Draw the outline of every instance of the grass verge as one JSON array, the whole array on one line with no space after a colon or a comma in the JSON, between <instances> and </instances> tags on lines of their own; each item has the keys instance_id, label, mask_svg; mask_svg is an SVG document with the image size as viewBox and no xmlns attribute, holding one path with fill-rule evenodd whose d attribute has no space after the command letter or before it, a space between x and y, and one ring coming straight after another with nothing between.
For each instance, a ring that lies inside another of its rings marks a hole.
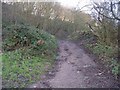
<instances>
[{"instance_id":1,"label":"grass verge","mask_svg":"<svg viewBox=\"0 0 120 90\"><path fill-rule=\"evenodd\" d=\"M54 62L55 56L47 57L46 55L32 56L29 54L30 48L21 48L19 49L11 52L7 52L3 54L2 53L3 66L2 70L3 70L2 74L3 82L3 86L7 88L10 88L15 87L13 88L21 87L25 87L30 84L35 82L36 81L40 80L40 75L44 74L46 72L47 68L49 68L52 64Z\"/></svg>"},{"instance_id":2,"label":"grass verge","mask_svg":"<svg viewBox=\"0 0 120 90\"><path fill-rule=\"evenodd\" d=\"M40 30L36 28L33 26L22 24L23 25L17 24L19 25L11 25L4 28L3 29L3 46L2 44L3 50L1 55L3 64L2 73L2 84L3 88L20 88L27 87L28 85L40 80L40 76L46 72L51 66L53 64L57 54L57 42L56 38L52 35L42 30Z\"/></svg>"},{"instance_id":3,"label":"grass verge","mask_svg":"<svg viewBox=\"0 0 120 90\"><path fill-rule=\"evenodd\" d=\"M85 45L86 47L99 57L99 59L103 61L104 64L105 62L106 67L110 67L111 68L111 72L115 75L116 79L119 72L119 68L120 66L117 62L118 58L117 59L118 51L118 47L107 46L107 45L102 44L98 43L92 44L89 43Z\"/></svg>"}]
</instances>

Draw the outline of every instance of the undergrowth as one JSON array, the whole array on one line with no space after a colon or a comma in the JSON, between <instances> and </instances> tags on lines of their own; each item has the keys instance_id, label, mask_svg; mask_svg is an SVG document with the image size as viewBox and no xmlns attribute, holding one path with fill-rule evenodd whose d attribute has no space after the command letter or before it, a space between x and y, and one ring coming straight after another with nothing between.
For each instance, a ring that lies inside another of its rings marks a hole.
<instances>
[{"instance_id":1,"label":"undergrowth","mask_svg":"<svg viewBox=\"0 0 120 90\"><path fill-rule=\"evenodd\" d=\"M52 63L53 64L57 54L57 42L54 36L53 36L48 33L38 29L32 26L21 24L23 25L17 24L19 25L13 25L5 27L3 33L3 43L2 47L3 47L2 59L3 65L2 72L2 76L3 80L2 81L3 87L8 88L13 87L11 88L19 87L17 88L27 87L28 85L40 80L40 75L44 74L47 70L47 69L51 67ZM39 40L43 42L45 43L41 43L40 41L39 46L37 42L39 41Z\"/></svg>"},{"instance_id":2,"label":"undergrowth","mask_svg":"<svg viewBox=\"0 0 120 90\"><path fill-rule=\"evenodd\" d=\"M89 47L89 51L90 50L99 57L99 59L103 61L106 65L106 66L111 68L111 72L115 75L116 79L119 72L120 65L117 63L118 59L117 56L118 58L118 47L116 46L109 46L101 43L95 42L97 43L94 43L90 44L92 43L88 43L85 45L88 49Z\"/></svg>"},{"instance_id":3,"label":"undergrowth","mask_svg":"<svg viewBox=\"0 0 120 90\"><path fill-rule=\"evenodd\" d=\"M108 66L111 70L111 71L115 76L117 79L117 74L118 76L120 66L117 62L118 58L117 59L118 55L118 46L109 46L103 43L99 43L97 37L92 34L93 33L86 31L88 32L83 32L85 31L81 32L80 32L74 35L76 38L75 38L71 35L72 36L68 38L71 40L75 40L73 41L82 42L80 43L86 47L96 55L99 57L99 60L103 60L102 61L107 68Z\"/></svg>"},{"instance_id":4,"label":"undergrowth","mask_svg":"<svg viewBox=\"0 0 120 90\"><path fill-rule=\"evenodd\" d=\"M3 66L2 70L3 70L2 74L3 82L3 86L7 88L14 87L14 88L19 87L25 87L30 84L35 82L36 81L40 80L40 75L46 72L47 68L51 66L50 65L54 62L55 57L48 57L45 55L33 56L29 55L29 49L31 52L30 48L22 48L11 52L7 52L2 55L3 62Z\"/></svg>"}]
</instances>

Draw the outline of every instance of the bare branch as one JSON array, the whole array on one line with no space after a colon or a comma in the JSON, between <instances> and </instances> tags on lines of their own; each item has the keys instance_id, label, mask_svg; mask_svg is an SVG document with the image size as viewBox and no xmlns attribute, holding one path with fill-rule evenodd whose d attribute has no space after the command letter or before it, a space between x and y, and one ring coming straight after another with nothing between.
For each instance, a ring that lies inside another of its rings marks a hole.
<instances>
[{"instance_id":1,"label":"bare branch","mask_svg":"<svg viewBox=\"0 0 120 90\"><path fill-rule=\"evenodd\" d=\"M80 11L84 8L90 6L94 6L91 4L87 4L89 5L86 5L80 8L79 11Z\"/></svg>"},{"instance_id":2,"label":"bare branch","mask_svg":"<svg viewBox=\"0 0 120 90\"><path fill-rule=\"evenodd\" d=\"M115 19L115 20L119 20L120 21L120 18L116 16L113 9L113 6L117 4L120 4L119 2L118 3L114 3L114 4L111 2L111 4L110 4L110 10L104 7L102 7L98 4L97 3L93 3L96 4L94 5L94 9L101 15L109 19ZM101 11L98 10L98 9L104 9L104 10L107 10L111 12L113 17L109 17L109 16L104 15ZM95 6L95 5L97 5Z\"/></svg>"},{"instance_id":3,"label":"bare branch","mask_svg":"<svg viewBox=\"0 0 120 90\"><path fill-rule=\"evenodd\" d=\"M109 19L116 19L105 15L99 11L96 7L93 8L101 15Z\"/></svg>"},{"instance_id":4,"label":"bare branch","mask_svg":"<svg viewBox=\"0 0 120 90\"><path fill-rule=\"evenodd\" d=\"M115 14L113 10L113 5L111 1L111 6L110 4L112 14L114 18L120 21L120 17L119 19ZM119 2L119 4L120 4L120 3Z\"/></svg>"}]
</instances>

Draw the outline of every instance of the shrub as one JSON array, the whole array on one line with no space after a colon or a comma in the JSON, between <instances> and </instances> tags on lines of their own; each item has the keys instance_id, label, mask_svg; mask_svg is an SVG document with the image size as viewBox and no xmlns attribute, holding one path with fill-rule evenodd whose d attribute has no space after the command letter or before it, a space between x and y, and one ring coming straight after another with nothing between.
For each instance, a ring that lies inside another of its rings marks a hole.
<instances>
[{"instance_id":1,"label":"shrub","mask_svg":"<svg viewBox=\"0 0 120 90\"><path fill-rule=\"evenodd\" d=\"M116 47L108 46L103 44L99 44L97 42L95 46L93 49L94 53L101 55L105 55L104 56L112 58L113 57L117 57L117 48Z\"/></svg>"},{"instance_id":2,"label":"shrub","mask_svg":"<svg viewBox=\"0 0 120 90\"><path fill-rule=\"evenodd\" d=\"M57 47L57 43L56 38L48 33L38 29L32 26L26 25L21 24L23 25L18 24L20 25L14 25L8 26L5 28L4 29L3 34L5 37L3 40L3 46L2 46L4 50L3 54L1 55L0 56L2 56L3 64L2 73L3 83L3 87L7 88L10 87L25 87L30 84L34 83L35 81L40 80L40 75L46 72L47 68L45 67L50 67L51 65L54 61L56 57ZM37 43L38 41L42 41L45 42L39 45ZM11 50L13 51L10 51Z\"/></svg>"},{"instance_id":3,"label":"shrub","mask_svg":"<svg viewBox=\"0 0 120 90\"><path fill-rule=\"evenodd\" d=\"M13 50L17 48L19 48L25 46L31 46L32 49L34 49L34 51L43 52L47 52L49 49L49 52L54 51L54 53L57 47L57 45L55 37L52 35L51 35L48 33L42 30L40 30L32 26L21 24L23 25L18 24L20 25L12 25L5 28L3 32L3 35L6 36L3 40L3 50L6 51ZM38 46L37 43L38 40L43 40L45 43L41 45ZM39 54L41 54L40 52Z\"/></svg>"}]
</instances>

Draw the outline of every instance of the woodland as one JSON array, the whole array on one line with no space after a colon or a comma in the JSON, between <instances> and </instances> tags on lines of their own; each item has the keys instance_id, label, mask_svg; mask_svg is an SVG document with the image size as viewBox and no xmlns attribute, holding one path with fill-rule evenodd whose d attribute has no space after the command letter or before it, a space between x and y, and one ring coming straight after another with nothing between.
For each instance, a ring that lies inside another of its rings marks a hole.
<instances>
[{"instance_id":1,"label":"woodland","mask_svg":"<svg viewBox=\"0 0 120 90\"><path fill-rule=\"evenodd\" d=\"M40 76L46 73L54 64L58 55L59 47L58 40L68 40L72 42L81 42L83 46L89 50L93 54L98 57L98 62L102 62L106 68L108 68L118 82L120 81L120 72L119 67L120 69L119 52L119 44L120 36L119 38L120 22L120 0L114 0L106 2L97 3L95 2L89 5L85 5L84 7L80 8L76 6L76 8L68 8L63 6L58 2L25 2L21 0L20 2L2 2L2 52L0 55L2 58L2 72L0 73L2 76L2 86L5 88L17 88L22 87L20 88L26 87L31 84L40 80ZM91 7L91 13L87 13L82 9L85 7Z\"/></svg>"}]
</instances>

